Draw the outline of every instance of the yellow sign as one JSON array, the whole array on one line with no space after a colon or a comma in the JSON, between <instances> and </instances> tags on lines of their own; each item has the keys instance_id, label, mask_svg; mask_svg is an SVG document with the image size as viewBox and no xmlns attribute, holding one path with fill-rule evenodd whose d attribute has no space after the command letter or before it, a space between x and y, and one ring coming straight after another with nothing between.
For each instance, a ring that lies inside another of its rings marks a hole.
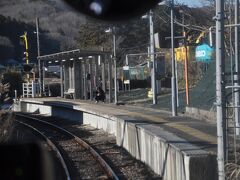
<instances>
[{"instance_id":1,"label":"yellow sign","mask_svg":"<svg viewBox=\"0 0 240 180\"><path fill-rule=\"evenodd\" d=\"M175 48L175 57L177 61L185 61L186 57L186 49L183 45L183 47ZM193 57L194 51L194 47L190 46L187 46L187 56L188 60L192 59L194 56Z\"/></svg>"},{"instance_id":2,"label":"yellow sign","mask_svg":"<svg viewBox=\"0 0 240 180\"><path fill-rule=\"evenodd\" d=\"M152 98L153 97L153 93L152 89L148 91L148 98Z\"/></svg>"},{"instance_id":3,"label":"yellow sign","mask_svg":"<svg viewBox=\"0 0 240 180\"><path fill-rule=\"evenodd\" d=\"M27 32L24 32L24 35L20 36L20 38L23 38L25 45L26 52L24 53L26 57L26 64L30 63L29 62L29 58L28 49L28 45Z\"/></svg>"}]
</instances>

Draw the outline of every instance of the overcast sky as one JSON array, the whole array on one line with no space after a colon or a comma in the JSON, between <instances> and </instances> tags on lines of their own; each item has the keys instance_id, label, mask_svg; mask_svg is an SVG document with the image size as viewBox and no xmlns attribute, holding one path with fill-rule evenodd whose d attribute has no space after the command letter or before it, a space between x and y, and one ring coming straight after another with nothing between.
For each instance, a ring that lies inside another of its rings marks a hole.
<instances>
[{"instance_id":1,"label":"overcast sky","mask_svg":"<svg viewBox=\"0 0 240 180\"><path fill-rule=\"evenodd\" d=\"M200 3L204 1L200 0L177 0L178 2L183 3L191 7L203 6L202 5L202 3Z\"/></svg>"}]
</instances>

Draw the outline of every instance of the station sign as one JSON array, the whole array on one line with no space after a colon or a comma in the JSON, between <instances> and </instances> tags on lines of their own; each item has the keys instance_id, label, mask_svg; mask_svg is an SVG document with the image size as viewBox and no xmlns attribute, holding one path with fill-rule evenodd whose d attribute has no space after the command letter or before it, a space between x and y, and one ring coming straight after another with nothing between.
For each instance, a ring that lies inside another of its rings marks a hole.
<instances>
[{"instance_id":1,"label":"station sign","mask_svg":"<svg viewBox=\"0 0 240 180\"><path fill-rule=\"evenodd\" d=\"M123 66L123 70L127 70L125 71L129 70L129 66Z\"/></svg>"},{"instance_id":2,"label":"station sign","mask_svg":"<svg viewBox=\"0 0 240 180\"><path fill-rule=\"evenodd\" d=\"M195 55L196 61L203 62L209 62L213 60L213 55L214 51L213 48L212 48L208 45L206 44L202 44L204 45L197 46L195 51Z\"/></svg>"},{"instance_id":3,"label":"station sign","mask_svg":"<svg viewBox=\"0 0 240 180\"><path fill-rule=\"evenodd\" d=\"M130 73L129 68L130 70L129 66L123 66L123 74L124 84L130 84Z\"/></svg>"}]
</instances>

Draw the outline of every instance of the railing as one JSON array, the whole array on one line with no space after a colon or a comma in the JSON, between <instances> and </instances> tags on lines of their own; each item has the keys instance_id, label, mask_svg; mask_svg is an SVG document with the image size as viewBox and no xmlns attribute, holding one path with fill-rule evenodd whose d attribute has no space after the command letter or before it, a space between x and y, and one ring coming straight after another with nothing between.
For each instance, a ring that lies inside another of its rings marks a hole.
<instances>
[{"instance_id":1,"label":"railing","mask_svg":"<svg viewBox=\"0 0 240 180\"><path fill-rule=\"evenodd\" d=\"M32 98L39 97L40 95L40 88L39 83L29 82L27 83L23 83L23 97Z\"/></svg>"}]
</instances>

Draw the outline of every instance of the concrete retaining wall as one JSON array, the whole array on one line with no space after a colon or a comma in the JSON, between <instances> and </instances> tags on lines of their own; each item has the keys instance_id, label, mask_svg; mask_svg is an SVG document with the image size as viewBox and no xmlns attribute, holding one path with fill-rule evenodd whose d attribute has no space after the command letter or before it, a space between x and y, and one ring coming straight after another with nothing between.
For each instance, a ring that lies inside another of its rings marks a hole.
<instances>
[{"instance_id":1,"label":"concrete retaining wall","mask_svg":"<svg viewBox=\"0 0 240 180\"><path fill-rule=\"evenodd\" d=\"M186 107L186 114L197 119L201 119L206 120L210 122L216 123L216 111L209 111L193 107Z\"/></svg>"},{"instance_id":2,"label":"concrete retaining wall","mask_svg":"<svg viewBox=\"0 0 240 180\"><path fill-rule=\"evenodd\" d=\"M118 145L124 147L131 155L145 163L154 170L154 172L162 176L164 180L217 180L217 175L216 157L190 144L184 140L166 131L160 127L144 123L134 123L126 117L123 118L113 117L106 114L102 114L98 112L92 112L88 109L84 109L78 106L69 106L58 104L50 104L38 102L32 102L22 101L20 104L20 108L22 112L32 112L50 115L65 118L85 124L89 124L96 128L102 129L109 133L114 134Z\"/></svg>"},{"instance_id":3,"label":"concrete retaining wall","mask_svg":"<svg viewBox=\"0 0 240 180\"><path fill-rule=\"evenodd\" d=\"M173 180L189 180L189 166L190 156L186 156L177 150L168 143L158 137L154 136L149 133L144 129L133 125L134 124L124 123L118 122L118 129L122 129L117 133L117 144L125 148L135 157L151 167L156 173L161 175L164 179Z\"/></svg>"},{"instance_id":4,"label":"concrete retaining wall","mask_svg":"<svg viewBox=\"0 0 240 180\"><path fill-rule=\"evenodd\" d=\"M84 112L83 115L83 124L89 124L94 127L100 129L102 129L110 134L114 134L116 137L116 121L113 120L109 118L105 117L97 116L93 114L87 113Z\"/></svg>"}]
</instances>

